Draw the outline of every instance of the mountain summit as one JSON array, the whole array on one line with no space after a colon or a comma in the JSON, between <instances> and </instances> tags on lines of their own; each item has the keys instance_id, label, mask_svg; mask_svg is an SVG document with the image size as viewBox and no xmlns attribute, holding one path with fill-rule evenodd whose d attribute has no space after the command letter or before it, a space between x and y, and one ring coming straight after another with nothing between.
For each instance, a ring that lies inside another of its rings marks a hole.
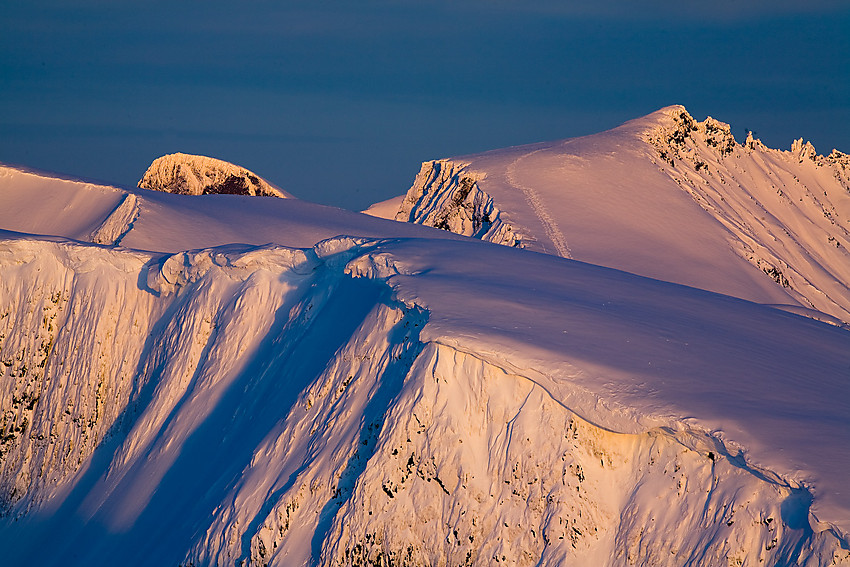
<instances>
[{"instance_id":1,"label":"mountain summit","mask_svg":"<svg viewBox=\"0 0 850 567\"><path fill-rule=\"evenodd\" d=\"M291 198L292 196L248 170L228 162L210 157L178 153L163 156L153 161L138 184L139 188L189 195L216 194L229 194Z\"/></svg>"},{"instance_id":2,"label":"mountain summit","mask_svg":"<svg viewBox=\"0 0 850 567\"><path fill-rule=\"evenodd\" d=\"M578 138L515 147L466 156L425 162L394 217L398 220L419 223L494 242L584 261L768 304L788 305L794 311L814 310L847 322L850 318L850 156L835 150L827 156L818 155L811 144L796 140L789 151L773 150L750 136L742 144L735 141L729 126L710 117L699 123L681 106L671 106L602 133Z\"/></svg>"}]
</instances>

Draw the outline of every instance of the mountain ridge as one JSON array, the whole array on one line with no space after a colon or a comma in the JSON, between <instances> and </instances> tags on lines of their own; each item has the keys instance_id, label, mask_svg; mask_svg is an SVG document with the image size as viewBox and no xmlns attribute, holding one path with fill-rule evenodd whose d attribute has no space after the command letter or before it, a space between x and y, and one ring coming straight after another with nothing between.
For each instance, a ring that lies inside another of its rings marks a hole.
<instances>
[{"instance_id":1,"label":"mountain ridge","mask_svg":"<svg viewBox=\"0 0 850 567\"><path fill-rule=\"evenodd\" d=\"M709 117L699 123L681 106L671 106L603 133L578 138L513 147L467 156L425 162L395 216L397 220L422 224L510 246L518 246L767 303L796 305L821 311L846 323L850 318L850 156L835 150L827 156L818 156L811 144L796 140L791 151L771 150L750 136L743 144L736 143L728 125Z\"/></svg>"},{"instance_id":2,"label":"mountain ridge","mask_svg":"<svg viewBox=\"0 0 850 567\"><path fill-rule=\"evenodd\" d=\"M756 281L756 299L794 299L772 278L738 255L714 230L723 225L674 182L657 148L645 141L635 146L641 119L618 132L491 153L429 172L444 203L477 204L479 217L440 216L446 209L434 208L435 218L479 231L478 236L508 234L506 226L523 219L526 240L549 255L442 230L398 223L291 199L130 190L45 177L0 167L0 544L9 563L63 565L850 565L850 498L845 489L850 468L849 331L735 296L624 270L650 259L658 277L681 261L707 282L722 284L714 271L731 265L729 289ZM607 212L620 228L636 230L669 217L670 227L693 224L709 252L663 237L663 223L621 244L599 232L599 218L579 212ZM698 167L691 157L701 157L705 140L669 115L663 135L682 127L674 175L693 185L697 174L721 176L715 162ZM564 195L572 216L553 206L548 189L567 178L588 183ZM612 193L594 175L599 164L609 168L602 181L616 181L625 170L631 173ZM615 267L585 261L613 245Z\"/></svg>"}]
</instances>

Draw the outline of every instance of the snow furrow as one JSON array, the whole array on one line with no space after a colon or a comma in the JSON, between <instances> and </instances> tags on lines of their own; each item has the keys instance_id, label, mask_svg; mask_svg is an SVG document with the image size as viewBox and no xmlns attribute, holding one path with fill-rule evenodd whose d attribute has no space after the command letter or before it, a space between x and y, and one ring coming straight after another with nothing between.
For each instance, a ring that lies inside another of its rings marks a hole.
<instances>
[{"instance_id":1,"label":"snow furrow","mask_svg":"<svg viewBox=\"0 0 850 567\"><path fill-rule=\"evenodd\" d=\"M521 191L527 202L541 223L546 235L555 248L560 257L571 259L572 255L563 233L556 222L547 212L536 190L529 186L517 181L517 171L521 162L544 150L540 149L528 153L511 162L506 169L505 175L508 182L511 186Z\"/></svg>"},{"instance_id":2,"label":"snow furrow","mask_svg":"<svg viewBox=\"0 0 850 567\"><path fill-rule=\"evenodd\" d=\"M116 208L91 235L90 241L97 244L112 245L117 245L125 234L132 229L132 224L139 214L140 210L135 194L128 193Z\"/></svg>"}]
</instances>

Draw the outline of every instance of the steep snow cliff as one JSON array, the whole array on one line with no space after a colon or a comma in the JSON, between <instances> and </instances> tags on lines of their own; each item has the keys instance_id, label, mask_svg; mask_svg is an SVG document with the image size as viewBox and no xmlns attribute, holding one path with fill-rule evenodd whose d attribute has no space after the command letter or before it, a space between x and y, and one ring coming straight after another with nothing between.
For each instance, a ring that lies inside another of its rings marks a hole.
<instances>
[{"instance_id":1,"label":"steep snow cliff","mask_svg":"<svg viewBox=\"0 0 850 567\"><path fill-rule=\"evenodd\" d=\"M231 195L186 196L99 186L0 167L0 547L8 564L49 565L492 565L850 565L850 450L848 381L850 334L847 330L747 301L592 264L500 246L409 223L396 223L290 199L265 200ZM442 218L484 235L507 234L505 212L479 192L492 174L472 176L451 167L439 170L482 214ZM771 279L753 267L751 272L784 293ZM526 184L517 166L511 179Z\"/></svg>"},{"instance_id":2,"label":"steep snow cliff","mask_svg":"<svg viewBox=\"0 0 850 567\"><path fill-rule=\"evenodd\" d=\"M405 198L395 219L424 224L511 246L523 247L770 304L784 304L821 312L847 322L850 313L850 157L837 151L819 157L811 144L795 141L790 151L771 150L752 138L738 145L727 125L710 118L698 123L680 106L673 106L609 131L586 137L492 151L477 155L426 162Z\"/></svg>"},{"instance_id":3,"label":"steep snow cliff","mask_svg":"<svg viewBox=\"0 0 850 567\"><path fill-rule=\"evenodd\" d=\"M82 565L109 559L122 564L247 565L512 564L828 565L848 562L846 476L850 443L843 425L850 412L841 395L850 361L850 337L845 331L756 305L604 269L472 242L332 239L309 249L230 246L163 256L65 241L7 235L0 250L0 359L2 367L4 515L0 536L7 560L49 565ZM533 275L517 286L513 272Z\"/></svg>"},{"instance_id":4,"label":"steep snow cliff","mask_svg":"<svg viewBox=\"0 0 850 567\"><path fill-rule=\"evenodd\" d=\"M163 156L154 160L139 182L139 188L189 195L214 194L229 194L259 196L271 196L283 198L293 197L246 169L222 160L209 157L178 153Z\"/></svg>"}]
</instances>

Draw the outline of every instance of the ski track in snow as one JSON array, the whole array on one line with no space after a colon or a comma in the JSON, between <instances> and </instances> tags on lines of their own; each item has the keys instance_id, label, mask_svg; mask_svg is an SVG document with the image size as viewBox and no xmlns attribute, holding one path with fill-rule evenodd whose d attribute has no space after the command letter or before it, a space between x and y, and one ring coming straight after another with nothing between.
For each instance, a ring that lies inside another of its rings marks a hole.
<instances>
[{"instance_id":1,"label":"ski track in snow","mask_svg":"<svg viewBox=\"0 0 850 567\"><path fill-rule=\"evenodd\" d=\"M555 247L559 256L572 260L572 255L564 235L555 221L546 211L544 206L537 192L532 188L522 184L517 181L516 176L517 168L520 162L539 152L544 150L540 149L528 153L521 156L515 160L506 168L505 177L509 184L523 193L527 202L534 212L540 221L547 236Z\"/></svg>"}]
</instances>

